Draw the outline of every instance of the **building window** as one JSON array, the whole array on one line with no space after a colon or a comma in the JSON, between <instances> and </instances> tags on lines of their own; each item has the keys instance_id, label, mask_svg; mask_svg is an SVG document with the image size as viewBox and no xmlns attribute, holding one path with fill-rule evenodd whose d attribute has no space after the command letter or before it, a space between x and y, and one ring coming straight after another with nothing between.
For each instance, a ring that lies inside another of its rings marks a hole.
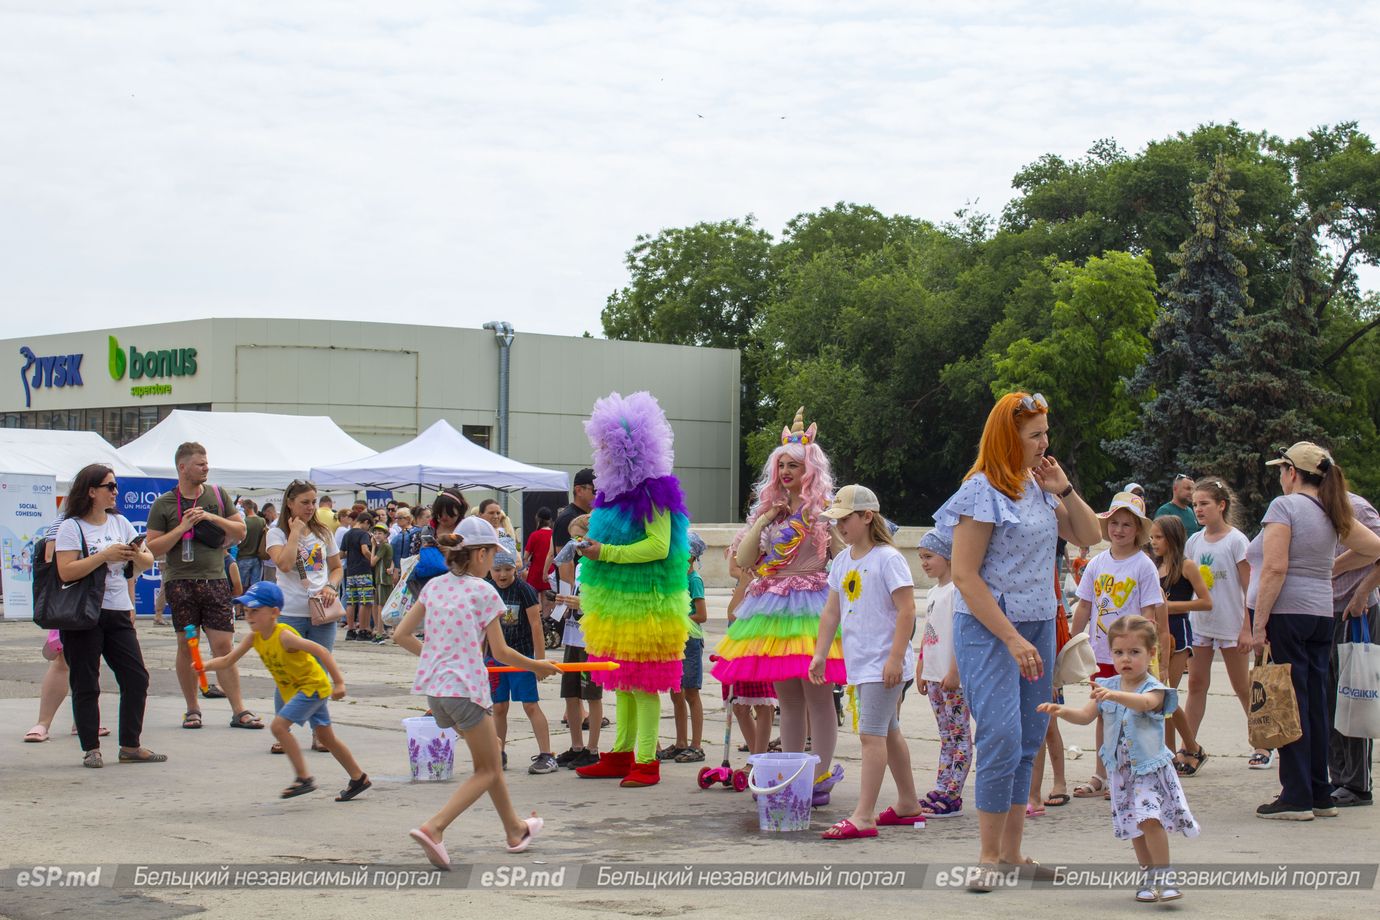
<instances>
[{"instance_id":1,"label":"building window","mask_svg":"<svg viewBox=\"0 0 1380 920\"><path fill-rule=\"evenodd\" d=\"M123 446L151 429L174 409L184 409L196 411L210 411L210 404L186 404L182 405L169 405L99 408L80 410L42 410L0 413L0 427L51 430L90 431L97 433L116 447Z\"/></svg>"},{"instance_id":2,"label":"building window","mask_svg":"<svg viewBox=\"0 0 1380 920\"><path fill-rule=\"evenodd\" d=\"M479 446L487 450L491 450L491 426L462 425L462 434L468 439Z\"/></svg>"}]
</instances>

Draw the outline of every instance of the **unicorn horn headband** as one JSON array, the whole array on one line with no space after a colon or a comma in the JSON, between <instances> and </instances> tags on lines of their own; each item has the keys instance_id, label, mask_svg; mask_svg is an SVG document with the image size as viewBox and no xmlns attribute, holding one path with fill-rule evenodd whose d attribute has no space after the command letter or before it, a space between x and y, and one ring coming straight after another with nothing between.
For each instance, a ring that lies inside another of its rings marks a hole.
<instances>
[{"instance_id":1,"label":"unicorn horn headband","mask_svg":"<svg viewBox=\"0 0 1380 920\"><path fill-rule=\"evenodd\" d=\"M800 406L795 415L792 426L788 428L783 428L781 440L782 445L794 444L807 445L815 442L817 437L817 424L811 423L807 430L804 425L804 407Z\"/></svg>"}]
</instances>

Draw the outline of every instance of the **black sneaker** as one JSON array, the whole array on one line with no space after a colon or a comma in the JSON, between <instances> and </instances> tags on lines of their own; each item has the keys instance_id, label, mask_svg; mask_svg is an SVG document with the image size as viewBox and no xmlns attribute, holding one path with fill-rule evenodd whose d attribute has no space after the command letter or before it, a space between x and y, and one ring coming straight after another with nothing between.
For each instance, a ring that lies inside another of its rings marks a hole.
<instances>
[{"instance_id":1,"label":"black sneaker","mask_svg":"<svg viewBox=\"0 0 1380 920\"><path fill-rule=\"evenodd\" d=\"M354 629L349 629L346 633L346 640L356 640L358 637L358 631Z\"/></svg>"},{"instance_id":2,"label":"black sneaker","mask_svg":"<svg viewBox=\"0 0 1380 920\"><path fill-rule=\"evenodd\" d=\"M1337 817L1339 813L1337 804L1330 799L1326 801L1315 803L1312 808L1313 815L1318 818Z\"/></svg>"},{"instance_id":3,"label":"black sneaker","mask_svg":"<svg viewBox=\"0 0 1380 920\"><path fill-rule=\"evenodd\" d=\"M567 764L567 768L572 770L595 764L599 761L599 757L598 753L585 749L577 757L573 759Z\"/></svg>"},{"instance_id":4,"label":"black sneaker","mask_svg":"<svg viewBox=\"0 0 1380 920\"><path fill-rule=\"evenodd\" d=\"M564 768L568 767L572 761L579 757L585 752L585 748L577 749L572 748L556 756L555 760L559 767Z\"/></svg>"},{"instance_id":5,"label":"black sneaker","mask_svg":"<svg viewBox=\"0 0 1380 920\"><path fill-rule=\"evenodd\" d=\"M1315 816L1313 809L1308 807L1301 807L1285 803L1278 799L1271 803L1259 806L1256 811L1257 817L1265 819L1299 821L1313 821Z\"/></svg>"}]
</instances>

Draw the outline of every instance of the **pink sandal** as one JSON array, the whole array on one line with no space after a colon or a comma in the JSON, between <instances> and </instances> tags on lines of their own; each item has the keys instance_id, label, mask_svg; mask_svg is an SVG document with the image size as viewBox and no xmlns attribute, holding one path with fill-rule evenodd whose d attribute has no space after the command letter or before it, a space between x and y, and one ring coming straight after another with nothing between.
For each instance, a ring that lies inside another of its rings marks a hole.
<instances>
[{"instance_id":1,"label":"pink sandal","mask_svg":"<svg viewBox=\"0 0 1380 920\"><path fill-rule=\"evenodd\" d=\"M441 843L433 840L421 828L415 828L409 831L409 836L421 845L428 860L434 866L443 870L449 871L451 867L449 855Z\"/></svg>"},{"instance_id":2,"label":"pink sandal","mask_svg":"<svg viewBox=\"0 0 1380 920\"><path fill-rule=\"evenodd\" d=\"M854 825L849 819L843 819L832 826L820 835L825 840L841 840L877 837L878 833L876 828L861 830Z\"/></svg>"},{"instance_id":3,"label":"pink sandal","mask_svg":"<svg viewBox=\"0 0 1380 920\"><path fill-rule=\"evenodd\" d=\"M926 816L923 811L914 815L899 815L893 807L888 807L878 815L876 822L878 826L924 826L926 822Z\"/></svg>"},{"instance_id":4,"label":"pink sandal","mask_svg":"<svg viewBox=\"0 0 1380 920\"><path fill-rule=\"evenodd\" d=\"M49 741L49 729L41 724L37 724L25 734L24 739L25 743L39 743Z\"/></svg>"},{"instance_id":5,"label":"pink sandal","mask_svg":"<svg viewBox=\"0 0 1380 920\"><path fill-rule=\"evenodd\" d=\"M542 829L544 825L543 819L534 815L524 820L527 828L518 844L506 845L506 850L511 853L518 853L526 851L536 836Z\"/></svg>"}]
</instances>

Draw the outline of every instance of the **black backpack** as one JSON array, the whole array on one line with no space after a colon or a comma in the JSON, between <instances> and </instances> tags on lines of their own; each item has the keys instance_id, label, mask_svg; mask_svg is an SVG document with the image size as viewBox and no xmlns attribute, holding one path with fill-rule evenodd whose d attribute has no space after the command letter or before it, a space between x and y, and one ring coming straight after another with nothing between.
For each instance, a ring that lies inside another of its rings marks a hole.
<instances>
[{"instance_id":1,"label":"black backpack","mask_svg":"<svg viewBox=\"0 0 1380 920\"><path fill-rule=\"evenodd\" d=\"M102 564L77 582L65 582L60 578L55 552L52 561L47 560L47 547L53 540L43 538L36 543L34 548L32 589L34 622L42 628L75 631L94 628L99 622L108 567ZM91 554L78 524L83 558Z\"/></svg>"}]
</instances>

